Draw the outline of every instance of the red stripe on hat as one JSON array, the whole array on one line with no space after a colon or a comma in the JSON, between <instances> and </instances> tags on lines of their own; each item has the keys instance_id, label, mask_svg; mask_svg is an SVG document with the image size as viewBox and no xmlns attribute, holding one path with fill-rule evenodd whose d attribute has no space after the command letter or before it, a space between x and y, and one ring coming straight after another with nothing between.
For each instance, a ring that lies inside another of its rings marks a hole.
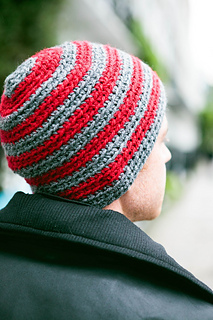
<instances>
[{"instance_id":1,"label":"red stripe on hat","mask_svg":"<svg viewBox=\"0 0 213 320\"><path fill-rule=\"evenodd\" d=\"M67 198L74 199L86 198L90 194L94 194L96 191L101 190L106 186L110 186L113 182L117 180L127 164L139 147L148 130L152 124L156 115L156 111L158 107L159 100L160 94L160 84L157 76L153 71L153 86L148 108L136 129L133 133L130 140L128 141L127 145L123 150L122 154L119 154L112 163L102 170L101 173L97 173L95 176L91 177L84 182L79 185L80 186L73 187L58 194L59 196Z\"/></svg>"},{"instance_id":2,"label":"red stripe on hat","mask_svg":"<svg viewBox=\"0 0 213 320\"><path fill-rule=\"evenodd\" d=\"M83 103L79 109L75 110L74 114L64 123L62 128L58 130L57 134L51 136L50 140L46 141L42 145L35 149L30 152L26 152L18 157L8 157L8 163L12 170L16 170L31 165L36 162L42 159L45 159L46 156L51 155L54 151L59 149L62 145L67 143L67 141L73 138L75 134L80 132L82 128L86 126L88 122L92 120L94 115L97 114L99 108L103 107L104 103L108 98L117 80L120 70L121 66L121 62L117 51L107 46L106 45L107 60L107 64L105 69L97 84L95 86L89 98ZM117 70L114 70L114 64L118 65Z\"/></svg>"},{"instance_id":3,"label":"red stripe on hat","mask_svg":"<svg viewBox=\"0 0 213 320\"><path fill-rule=\"evenodd\" d=\"M61 179L66 176L71 174L75 171L77 171L80 167L84 167L88 161L92 160L93 156L106 146L107 143L113 139L113 138L124 125L128 120L129 122L129 117L135 113L135 107L142 91L143 79L143 72L141 62L137 58L133 57L133 70L130 88L127 93L122 105L120 106L118 111L114 115L114 116L104 128L104 129L97 134L89 143L72 158L68 162L57 168L49 171L41 177L29 179L27 182L33 185L47 184L52 181L56 181L60 178Z\"/></svg>"},{"instance_id":4,"label":"red stripe on hat","mask_svg":"<svg viewBox=\"0 0 213 320\"><path fill-rule=\"evenodd\" d=\"M13 129L9 131L2 134L3 138L2 142L13 143L26 136L30 134L39 127L41 127L54 110L56 110L59 105L63 104L64 100L68 98L68 96L82 79L91 66L91 58L92 48L89 43L85 42L83 43L77 44L77 56L75 68L68 74L66 79L53 90L50 95L47 96L44 101L35 111L32 115L31 115L22 123L17 126Z\"/></svg>"},{"instance_id":5,"label":"red stripe on hat","mask_svg":"<svg viewBox=\"0 0 213 320\"><path fill-rule=\"evenodd\" d=\"M32 69L30 74L19 84L15 91L10 98L5 95L5 92L2 96L0 107L0 113L2 117L6 117L19 109L24 103L24 102L28 100L31 95L35 93L42 83L52 76L59 64L62 52L62 48L58 47L59 48L53 48L45 49L39 53L38 53L32 57L37 57L35 64ZM4 135L4 131L2 131L2 138L3 138L2 142L7 142L7 136Z\"/></svg>"}]
</instances>

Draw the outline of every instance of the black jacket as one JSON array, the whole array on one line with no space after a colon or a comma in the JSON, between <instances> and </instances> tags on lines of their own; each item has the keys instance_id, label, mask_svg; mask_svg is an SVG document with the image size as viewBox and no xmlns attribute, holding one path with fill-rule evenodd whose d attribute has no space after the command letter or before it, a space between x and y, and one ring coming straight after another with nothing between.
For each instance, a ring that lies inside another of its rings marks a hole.
<instances>
[{"instance_id":1,"label":"black jacket","mask_svg":"<svg viewBox=\"0 0 213 320\"><path fill-rule=\"evenodd\" d=\"M4 209L0 210L0 320L69 320L100 320L104 319L126 320L148 319L189 320L200 320L213 319L213 295L212 291L169 257L163 247L150 239L147 235L120 213L108 210L103 210L60 198L43 194L27 195L19 191Z\"/></svg>"}]
</instances>

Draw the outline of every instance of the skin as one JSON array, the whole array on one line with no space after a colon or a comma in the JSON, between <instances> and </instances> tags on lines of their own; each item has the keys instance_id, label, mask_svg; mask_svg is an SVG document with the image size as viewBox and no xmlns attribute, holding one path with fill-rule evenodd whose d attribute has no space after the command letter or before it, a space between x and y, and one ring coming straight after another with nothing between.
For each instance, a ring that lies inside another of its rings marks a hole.
<instances>
[{"instance_id":1,"label":"skin","mask_svg":"<svg viewBox=\"0 0 213 320\"><path fill-rule=\"evenodd\" d=\"M171 153L165 144L168 127L167 119L164 117L162 125L159 134L152 151L145 164L132 185L128 191L118 199L103 209L109 209L120 212L133 222L138 221L155 219L160 214L162 207L164 197L166 180L166 164L171 158Z\"/></svg>"}]
</instances>

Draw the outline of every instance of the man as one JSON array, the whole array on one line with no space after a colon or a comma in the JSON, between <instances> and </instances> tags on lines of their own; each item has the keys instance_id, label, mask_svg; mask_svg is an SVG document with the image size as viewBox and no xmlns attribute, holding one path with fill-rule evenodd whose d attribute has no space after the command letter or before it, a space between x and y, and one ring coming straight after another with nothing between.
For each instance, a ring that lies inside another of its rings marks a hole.
<instances>
[{"instance_id":1,"label":"man","mask_svg":"<svg viewBox=\"0 0 213 320\"><path fill-rule=\"evenodd\" d=\"M141 220L152 220L160 214L164 194L166 174L165 164L170 160L171 155L165 144L168 125L165 114L166 100L163 85L151 68L136 58L109 46L76 41L43 50L25 61L6 79L0 107L1 121L1 141L10 168L25 178L32 188L33 196L18 192L0 214L0 309L1 319L83 319L213 319L213 295L211 290L167 255L163 247L153 241L131 222Z\"/></svg>"}]
</instances>

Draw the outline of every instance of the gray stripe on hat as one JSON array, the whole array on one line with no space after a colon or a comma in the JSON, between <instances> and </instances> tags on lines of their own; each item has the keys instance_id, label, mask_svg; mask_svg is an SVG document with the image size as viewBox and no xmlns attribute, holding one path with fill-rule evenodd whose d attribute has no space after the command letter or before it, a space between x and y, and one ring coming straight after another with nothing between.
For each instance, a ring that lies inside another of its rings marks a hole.
<instances>
[{"instance_id":1,"label":"gray stripe on hat","mask_svg":"<svg viewBox=\"0 0 213 320\"><path fill-rule=\"evenodd\" d=\"M59 192L70 188L77 185L91 177L97 173L102 171L101 170L112 162L113 162L117 155L121 153L123 148L127 145L128 140L130 139L132 134L135 130L144 114L147 108L148 101L149 101L152 88L152 76L150 68L144 64L143 68L144 72L143 79L143 91L141 95L137 105L135 109L135 114L130 116L129 121L125 123L124 128L120 129L117 134L113 138L112 142L108 142L104 148L100 150L99 154L95 155L92 160L87 162L86 166L79 168L79 170L73 173L72 176L67 176L62 179L57 180L57 182L52 182L48 185L41 186L40 191L45 190L48 192L53 193Z\"/></svg>"},{"instance_id":2,"label":"gray stripe on hat","mask_svg":"<svg viewBox=\"0 0 213 320\"><path fill-rule=\"evenodd\" d=\"M28 100L24 102L24 103L19 109L8 116L2 119L2 130L11 130L16 126L21 123L30 116L51 93L57 86L65 80L67 76L74 67L76 60L76 45L70 42L65 42L61 47L64 49L60 58L59 64L55 71L53 72L52 76L42 83L40 87L36 91L35 93L30 96Z\"/></svg>"},{"instance_id":3,"label":"gray stripe on hat","mask_svg":"<svg viewBox=\"0 0 213 320\"><path fill-rule=\"evenodd\" d=\"M100 78L106 66L106 54L102 46L94 44L92 48L93 53L92 56L92 63L91 68L83 78L83 80L78 83L78 85L68 97L57 109L52 112L45 123L35 131L21 139L14 144L12 143L4 144L4 147L7 151L7 156L18 156L23 153L31 150L37 147L50 138L52 135L57 134L57 132L69 118L73 113L76 109L80 109L80 105L89 97L93 88Z\"/></svg>"},{"instance_id":4,"label":"gray stripe on hat","mask_svg":"<svg viewBox=\"0 0 213 320\"><path fill-rule=\"evenodd\" d=\"M104 105L104 108L100 108L95 116L93 121L88 122L87 126L82 129L81 133L76 134L73 139L70 139L67 144L62 146L61 149L57 150L51 155L40 161L26 168L22 169L16 172L27 178L35 177L44 173L63 164L64 162L69 161L70 158L80 150L100 131L105 127L107 123L113 116L113 115L119 108L122 103L131 82L132 73L133 69L132 60L129 55L119 52L121 56L123 63L121 67L120 74L119 78L116 83L117 87L117 91L110 94L108 99Z\"/></svg>"},{"instance_id":5,"label":"gray stripe on hat","mask_svg":"<svg viewBox=\"0 0 213 320\"><path fill-rule=\"evenodd\" d=\"M32 69L35 64L37 57L31 57L25 61L19 66L18 66L16 70L6 78L5 83L5 90L4 94L10 99L15 90L22 81L31 73Z\"/></svg>"},{"instance_id":6,"label":"gray stripe on hat","mask_svg":"<svg viewBox=\"0 0 213 320\"><path fill-rule=\"evenodd\" d=\"M107 205L111 203L116 199L117 199L128 190L136 178L139 172L142 168L151 152L155 143L160 130L163 119L165 113L166 101L165 92L163 87L161 83L161 93L159 101L159 108L155 120L148 131L141 144L138 150L130 160L125 167L118 180L113 182L111 186L106 186L101 190L97 191L95 194L91 194L85 199L80 200L103 208Z\"/></svg>"}]
</instances>

